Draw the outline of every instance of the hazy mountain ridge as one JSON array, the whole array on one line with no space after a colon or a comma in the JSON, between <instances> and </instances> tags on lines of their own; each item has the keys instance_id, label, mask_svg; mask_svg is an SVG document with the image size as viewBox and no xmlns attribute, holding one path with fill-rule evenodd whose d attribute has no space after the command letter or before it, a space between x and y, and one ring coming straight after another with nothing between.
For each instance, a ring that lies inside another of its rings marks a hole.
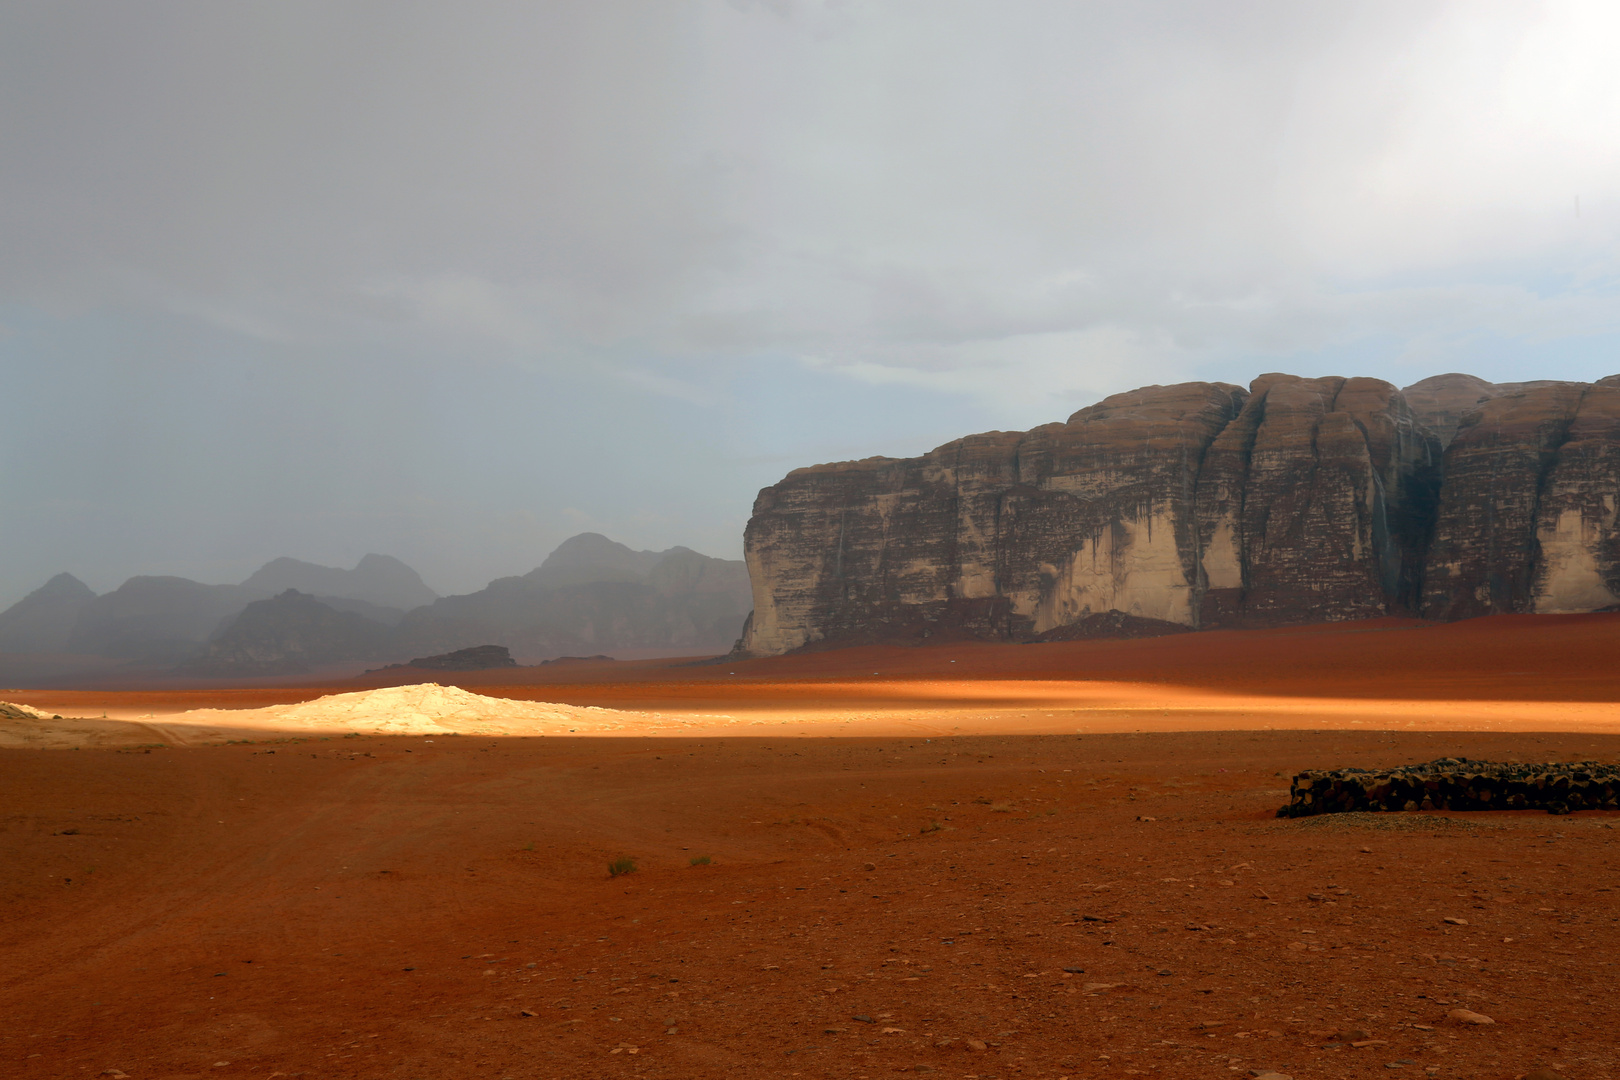
<instances>
[{"instance_id":1,"label":"hazy mountain ridge","mask_svg":"<svg viewBox=\"0 0 1620 1080\"><path fill-rule=\"evenodd\" d=\"M399 626L400 637L418 652L443 652L478 644L501 644L526 661L579 652L659 648L725 651L740 632L752 599L744 562L715 559L679 546L661 552L635 551L593 532L568 539L537 568L524 576L497 579L480 592L443 598L409 613Z\"/></svg>"},{"instance_id":2,"label":"hazy mountain ridge","mask_svg":"<svg viewBox=\"0 0 1620 1080\"><path fill-rule=\"evenodd\" d=\"M70 574L58 576L0 615L0 652L76 654L150 665L179 665L184 673L244 676L286 674L350 660L389 661L483 645L506 646L528 661L576 652L645 649L725 651L740 632L750 598L746 567L740 560L716 560L679 546L658 552L634 550L592 532L568 539L528 574L497 579L478 592L440 598L411 567L389 556L368 555L351 571L286 558L272 560L239 585L209 585L174 576L137 576L99 597ZM426 597L407 610L404 602Z\"/></svg>"},{"instance_id":3,"label":"hazy mountain ridge","mask_svg":"<svg viewBox=\"0 0 1620 1080\"><path fill-rule=\"evenodd\" d=\"M96 594L80 580L68 573L61 573L0 614L0 652L27 653L52 653L65 651L78 620L84 609L96 599Z\"/></svg>"},{"instance_id":4,"label":"hazy mountain ridge","mask_svg":"<svg viewBox=\"0 0 1620 1080\"><path fill-rule=\"evenodd\" d=\"M210 640L201 655L181 666L185 673L209 675L279 675L307 671L316 666L347 661L391 659L397 652L391 627L353 612L339 611L309 595L290 589L273 598L250 602L241 613Z\"/></svg>"},{"instance_id":5,"label":"hazy mountain ridge","mask_svg":"<svg viewBox=\"0 0 1620 1080\"><path fill-rule=\"evenodd\" d=\"M312 596L359 601L381 608L404 612L437 599L439 595L426 585L416 571L400 560L391 556L367 554L351 569L332 568L285 557L272 560L242 583L243 587L269 595L278 595L290 589Z\"/></svg>"}]
</instances>

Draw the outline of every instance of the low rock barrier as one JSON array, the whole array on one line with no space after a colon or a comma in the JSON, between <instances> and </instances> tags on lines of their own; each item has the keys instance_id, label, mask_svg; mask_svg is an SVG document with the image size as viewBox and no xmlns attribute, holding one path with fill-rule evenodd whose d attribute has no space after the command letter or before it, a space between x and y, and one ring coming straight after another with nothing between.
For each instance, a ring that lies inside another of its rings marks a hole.
<instances>
[{"instance_id":1,"label":"low rock barrier","mask_svg":"<svg viewBox=\"0 0 1620 1080\"><path fill-rule=\"evenodd\" d=\"M1295 817L1355 811L1394 811L1544 809L1551 815L1586 809L1620 809L1620 767L1596 762L1526 764L1489 762L1459 758L1445 758L1425 763L1384 769L1305 770L1292 779L1289 804L1277 810L1277 817Z\"/></svg>"}]
</instances>

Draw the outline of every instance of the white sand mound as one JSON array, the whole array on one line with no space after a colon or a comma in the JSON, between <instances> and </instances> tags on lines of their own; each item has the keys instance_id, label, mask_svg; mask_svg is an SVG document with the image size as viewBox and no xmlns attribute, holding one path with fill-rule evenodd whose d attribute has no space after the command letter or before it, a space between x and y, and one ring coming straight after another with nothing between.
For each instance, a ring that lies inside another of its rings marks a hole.
<instances>
[{"instance_id":1,"label":"white sand mound","mask_svg":"<svg viewBox=\"0 0 1620 1080\"><path fill-rule=\"evenodd\" d=\"M61 719L52 714L27 705L0 701L0 718L18 720L40 720Z\"/></svg>"},{"instance_id":2,"label":"white sand mound","mask_svg":"<svg viewBox=\"0 0 1620 1080\"><path fill-rule=\"evenodd\" d=\"M432 682L326 696L303 703L250 710L190 710L182 717L187 724L208 723L243 727L296 728L405 734L498 734L565 733L583 726L590 729L619 728L638 715L610 709L489 697Z\"/></svg>"}]
</instances>

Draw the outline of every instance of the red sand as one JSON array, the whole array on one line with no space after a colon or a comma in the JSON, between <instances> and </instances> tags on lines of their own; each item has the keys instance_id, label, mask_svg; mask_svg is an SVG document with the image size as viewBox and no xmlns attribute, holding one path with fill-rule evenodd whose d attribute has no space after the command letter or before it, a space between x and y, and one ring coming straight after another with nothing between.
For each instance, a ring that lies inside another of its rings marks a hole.
<instances>
[{"instance_id":1,"label":"red sand","mask_svg":"<svg viewBox=\"0 0 1620 1080\"><path fill-rule=\"evenodd\" d=\"M1445 754L1526 759L1620 758L1620 737L1601 733L1615 713L1617 617L1596 616L1427 626L1395 623L1128 642L851 650L693 669L654 664L561 665L454 680L473 690L579 703L801 717L763 737L664 739L285 738L232 746L0 751L0 859L8 869L0 939L0 1076L186 1077L873 1077L899 1070L953 1077L1237 1076L1272 1067L1299 1079L1364 1075L1510 1078L1547 1064L1575 1080L1616 1075L1617 814L1392 815L1279 822L1287 774L1303 767L1421 761ZM299 700L348 685L298 690L162 689L4 695L82 714ZM875 729L947 724L980 734L801 739L857 717ZM1158 701L1161 725L1234 729L1134 734ZM1496 1019L1485 1028L1445 1020L1459 1004ZM1561 708L1574 718L1565 734L1532 731ZM1347 1027L1368 1033L1360 1048L1325 1041ZM1496 715L1492 732L1417 730L1479 723ZM606 864L634 857L638 872L610 879ZM1069 734L1000 735L1041 724Z\"/></svg>"}]
</instances>

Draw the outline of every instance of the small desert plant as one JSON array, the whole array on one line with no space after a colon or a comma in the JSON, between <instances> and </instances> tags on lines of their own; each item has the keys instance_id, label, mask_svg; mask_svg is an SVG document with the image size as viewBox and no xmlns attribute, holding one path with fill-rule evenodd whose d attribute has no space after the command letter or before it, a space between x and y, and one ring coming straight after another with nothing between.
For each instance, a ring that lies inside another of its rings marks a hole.
<instances>
[{"instance_id":1,"label":"small desert plant","mask_svg":"<svg viewBox=\"0 0 1620 1080\"><path fill-rule=\"evenodd\" d=\"M637 864L633 858L624 857L612 861L608 865L610 877L617 877L633 873L637 870Z\"/></svg>"},{"instance_id":2,"label":"small desert plant","mask_svg":"<svg viewBox=\"0 0 1620 1080\"><path fill-rule=\"evenodd\" d=\"M938 821L931 821L928 825L918 830L922 833L928 833L941 831L943 827Z\"/></svg>"},{"instance_id":3,"label":"small desert plant","mask_svg":"<svg viewBox=\"0 0 1620 1080\"><path fill-rule=\"evenodd\" d=\"M706 855L692 857L689 861L689 866L706 866L711 864L711 857Z\"/></svg>"}]
</instances>

